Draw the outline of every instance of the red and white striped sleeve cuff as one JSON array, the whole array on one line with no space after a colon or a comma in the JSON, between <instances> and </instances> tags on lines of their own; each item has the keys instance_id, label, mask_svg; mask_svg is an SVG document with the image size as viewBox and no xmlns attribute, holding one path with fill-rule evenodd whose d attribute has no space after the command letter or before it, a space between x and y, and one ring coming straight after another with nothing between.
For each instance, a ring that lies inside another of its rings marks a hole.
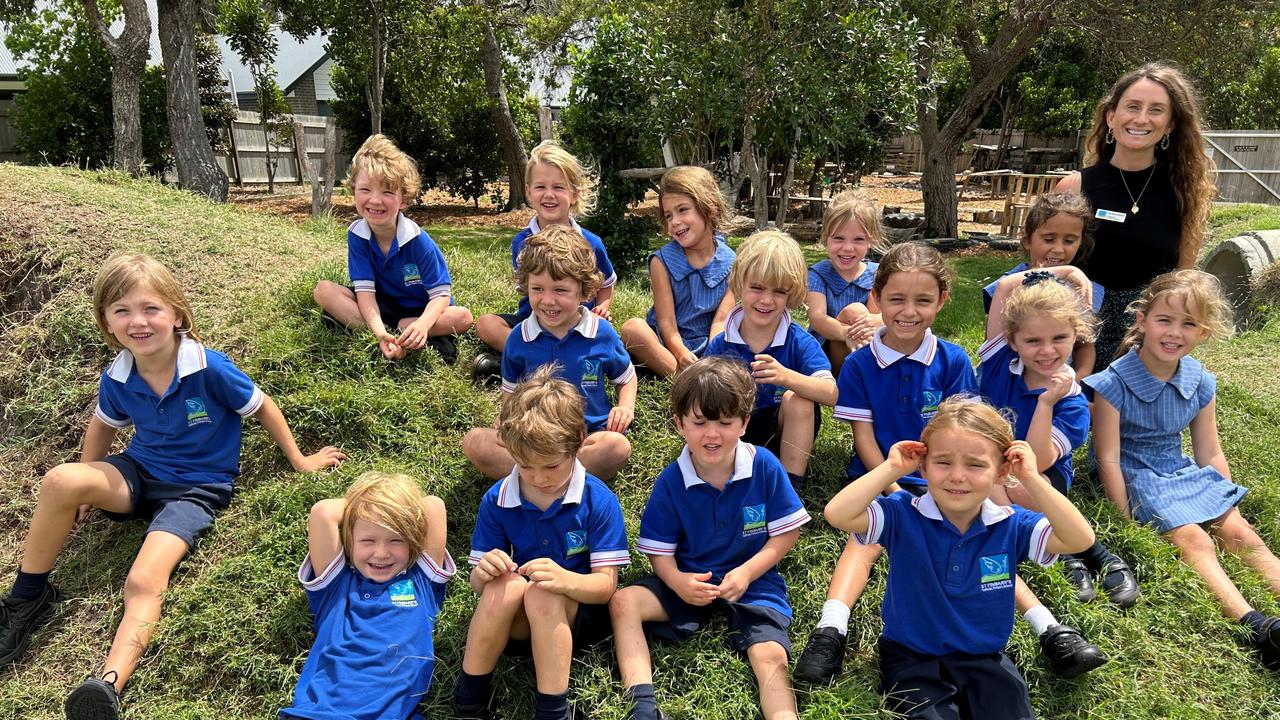
<instances>
[{"instance_id":1,"label":"red and white striped sleeve cuff","mask_svg":"<svg viewBox=\"0 0 1280 720\"><path fill-rule=\"evenodd\" d=\"M797 529L811 520L811 516L805 508L801 507L793 513L768 523L767 528L767 532L770 537L784 534Z\"/></svg>"},{"instance_id":2,"label":"red and white striped sleeve cuff","mask_svg":"<svg viewBox=\"0 0 1280 720\"><path fill-rule=\"evenodd\" d=\"M635 546L645 555L669 556L674 556L677 545L676 543L669 543L643 537L639 537Z\"/></svg>"},{"instance_id":3,"label":"red and white striped sleeve cuff","mask_svg":"<svg viewBox=\"0 0 1280 720\"><path fill-rule=\"evenodd\" d=\"M1031 535L1028 553L1029 559L1043 566L1052 565L1057 559L1057 555L1048 551L1047 544L1052 534L1052 527L1047 518L1042 518L1036 525Z\"/></svg>"},{"instance_id":4,"label":"red and white striped sleeve cuff","mask_svg":"<svg viewBox=\"0 0 1280 720\"><path fill-rule=\"evenodd\" d=\"M864 545L869 545L878 544L884 525L884 517L883 510L878 502L873 501L867 508L868 520L868 527L866 533L852 533L851 536L857 543Z\"/></svg>"}]
</instances>

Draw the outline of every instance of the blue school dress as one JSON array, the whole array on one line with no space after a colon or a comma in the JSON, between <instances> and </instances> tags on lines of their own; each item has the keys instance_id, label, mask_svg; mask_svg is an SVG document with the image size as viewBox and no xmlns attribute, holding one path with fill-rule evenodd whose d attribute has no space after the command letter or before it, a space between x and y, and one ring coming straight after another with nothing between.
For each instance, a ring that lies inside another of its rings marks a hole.
<instances>
[{"instance_id":1,"label":"blue school dress","mask_svg":"<svg viewBox=\"0 0 1280 720\"><path fill-rule=\"evenodd\" d=\"M1126 485L1130 509L1135 519L1165 532L1187 524L1196 524L1219 518L1242 500L1247 490L1231 482L1214 467L1200 467L1182 452L1181 435L1197 414L1214 399L1217 379L1196 359L1183 356L1173 377L1166 382L1154 377L1140 360L1136 349L1132 349L1102 372L1087 377L1082 381L1119 411L1121 449L1120 466Z\"/></svg>"},{"instance_id":2,"label":"blue school dress","mask_svg":"<svg viewBox=\"0 0 1280 720\"><path fill-rule=\"evenodd\" d=\"M716 234L715 239L715 252L708 264L696 269L689 263L682 247L673 239L650 256L657 258L667 270L671 286L677 325L685 348L700 357L707 345L714 316L728 288L728 279L735 256L734 251L728 247L722 235ZM651 306L646 316L646 322L656 335L661 338L656 315L656 309Z\"/></svg>"}]
</instances>

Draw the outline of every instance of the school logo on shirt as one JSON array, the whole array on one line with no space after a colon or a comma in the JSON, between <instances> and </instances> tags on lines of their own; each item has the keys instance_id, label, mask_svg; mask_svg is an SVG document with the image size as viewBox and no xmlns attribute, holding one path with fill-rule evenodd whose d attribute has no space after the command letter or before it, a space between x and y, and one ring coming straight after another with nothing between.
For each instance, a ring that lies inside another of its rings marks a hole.
<instances>
[{"instance_id":1,"label":"school logo on shirt","mask_svg":"<svg viewBox=\"0 0 1280 720\"><path fill-rule=\"evenodd\" d=\"M588 358L582 358L582 370L580 386L585 389L598 387L600 383L601 367L601 361Z\"/></svg>"},{"instance_id":2,"label":"school logo on shirt","mask_svg":"<svg viewBox=\"0 0 1280 720\"><path fill-rule=\"evenodd\" d=\"M580 530L566 531L566 548L567 546L566 556L569 557L588 551L586 533Z\"/></svg>"},{"instance_id":3,"label":"school logo on shirt","mask_svg":"<svg viewBox=\"0 0 1280 720\"><path fill-rule=\"evenodd\" d=\"M399 607L416 607L418 603L416 597L414 584L412 579L405 579L396 582L391 585L389 589L390 600L393 605Z\"/></svg>"},{"instance_id":4,"label":"school logo on shirt","mask_svg":"<svg viewBox=\"0 0 1280 720\"><path fill-rule=\"evenodd\" d=\"M920 411L923 418L930 418L935 415L943 399L941 390L923 390L921 396L922 403Z\"/></svg>"},{"instance_id":5,"label":"school logo on shirt","mask_svg":"<svg viewBox=\"0 0 1280 720\"><path fill-rule=\"evenodd\" d=\"M406 263L403 268L403 280L405 286L418 285L422 285L422 280L420 272L417 265L413 263Z\"/></svg>"},{"instance_id":6,"label":"school logo on shirt","mask_svg":"<svg viewBox=\"0 0 1280 720\"><path fill-rule=\"evenodd\" d=\"M743 537L747 537L760 534L766 531L766 519L765 504L743 506Z\"/></svg>"},{"instance_id":7,"label":"school logo on shirt","mask_svg":"<svg viewBox=\"0 0 1280 720\"><path fill-rule=\"evenodd\" d=\"M1012 586L1008 556L1005 552L997 555L979 557L980 573L980 583L982 591L987 591L1008 588Z\"/></svg>"},{"instance_id":8,"label":"school logo on shirt","mask_svg":"<svg viewBox=\"0 0 1280 720\"><path fill-rule=\"evenodd\" d=\"M211 422L205 407L203 399L199 397L195 397L185 400L188 426L190 427L199 424Z\"/></svg>"}]
</instances>

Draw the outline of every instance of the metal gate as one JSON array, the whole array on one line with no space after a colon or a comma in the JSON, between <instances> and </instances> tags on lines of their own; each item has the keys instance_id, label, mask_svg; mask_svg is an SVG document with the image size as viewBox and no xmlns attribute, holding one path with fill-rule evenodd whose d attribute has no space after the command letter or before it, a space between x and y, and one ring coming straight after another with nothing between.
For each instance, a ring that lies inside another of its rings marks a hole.
<instances>
[{"instance_id":1,"label":"metal gate","mask_svg":"<svg viewBox=\"0 0 1280 720\"><path fill-rule=\"evenodd\" d=\"M1219 201L1280 204L1280 130L1219 130L1205 133L1206 153L1217 164Z\"/></svg>"}]
</instances>

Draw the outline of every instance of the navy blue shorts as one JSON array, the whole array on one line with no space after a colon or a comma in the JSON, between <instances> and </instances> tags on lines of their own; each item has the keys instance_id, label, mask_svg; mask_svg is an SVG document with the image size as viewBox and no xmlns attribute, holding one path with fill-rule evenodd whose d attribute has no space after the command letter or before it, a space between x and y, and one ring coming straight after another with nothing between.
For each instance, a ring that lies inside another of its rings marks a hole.
<instances>
[{"instance_id":1,"label":"navy blue shorts","mask_svg":"<svg viewBox=\"0 0 1280 720\"><path fill-rule=\"evenodd\" d=\"M425 306L416 308L407 307L385 301L375 294L375 299L379 308L380 317L385 327L390 330L397 330L401 320L408 318L415 318L421 316L425 310ZM344 327L327 311L322 311L322 320L327 324L339 328ZM351 286L343 286L354 295L356 290Z\"/></svg>"},{"instance_id":2,"label":"navy blue shorts","mask_svg":"<svg viewBox=\"0 0 1280 720\"><path fill-rule=\"evenodd\" d=\"M750 646L764 642L778 642L790 657L791 646L787 629L791 621L781 613L771 608L743 603L718 600L704 606L695 606L686 602L656 575L646 575L631 585L648 589L658 600L669 620L663 622L646 622L643 627L648 635L672 642L683 642L710 621L712 614L723 614L729 626L728 642L735 651L744 654Z\"/></svg>"},{"instance_id":3,"label":"navy blue shorts","mask_svg":"<svg viewBox=\"0 0 1280 720\"><path fill-rule=\"evenodd\" d=\"M575 617L571 625L571 632L573 640L573 648L575 652L581 651L600 643L612 635L611 619L607 604L591 604L579 603ZM503 654L515 657L532 657L531 639L509 639Z\"/></svg>"},{"instance_id":4,"label":"navy blue shorts","mask_svg":"<svg viewBox=\"0 0 1280 720\"><path fill-rule=\"evenodd\" d=\"M1029 701L1026 683L1012 662L1002 653L973 655L961 653L939 656L920 654L900 644L880 638L879 645L881 688L890 709L908 718L923 718L929 720L956 720L969 718L987 720L1027 720L1035 717Z\"/></svg>"},{"instance_id":5,"label":"navy blue shorts","mask_svg":"<svg viewBox=\"0 0 1280 720\"><path fill-rule=\"evenodd\" d=\"M776 455L780 456L781 435L778 422L781 407L781 403L770 406L756 408L752 413L746 430L742 438L743 442L767 448ZM815 403L814 415L813 438L817 438L821 426L822 410L821 406Z\"/></svg>"},{"instance_id":6,"label":"navy blue shorts","mask_svg":"<svg viewBox=\"0 0 1280 720\"><path fill-rule=\"evenodd\" d=\"M517 311L513 313L498 313L497 317L501 318L509 327L513 328L521 322L528 318L532 313L531 309L526 312Z\"/></svg>"},{"instance_id":7,"label":"navy blue shorts","mask_svg":"<svg viewBox=\"0 0 1280 720\"><path fill-rule=\"evenodd\" d=\"M227 483L185 484L160 481L127 454L109 455L103 460L121 473L129 489L131 508L126 513L104 512L107 517L115 521L141 519L150 521L147 532L163 531L177 536L184 540L189 548L194 548L199 537L211 527L216 513L228 506L232 497L232 485Z\"/></svg>"}]
</instances>

